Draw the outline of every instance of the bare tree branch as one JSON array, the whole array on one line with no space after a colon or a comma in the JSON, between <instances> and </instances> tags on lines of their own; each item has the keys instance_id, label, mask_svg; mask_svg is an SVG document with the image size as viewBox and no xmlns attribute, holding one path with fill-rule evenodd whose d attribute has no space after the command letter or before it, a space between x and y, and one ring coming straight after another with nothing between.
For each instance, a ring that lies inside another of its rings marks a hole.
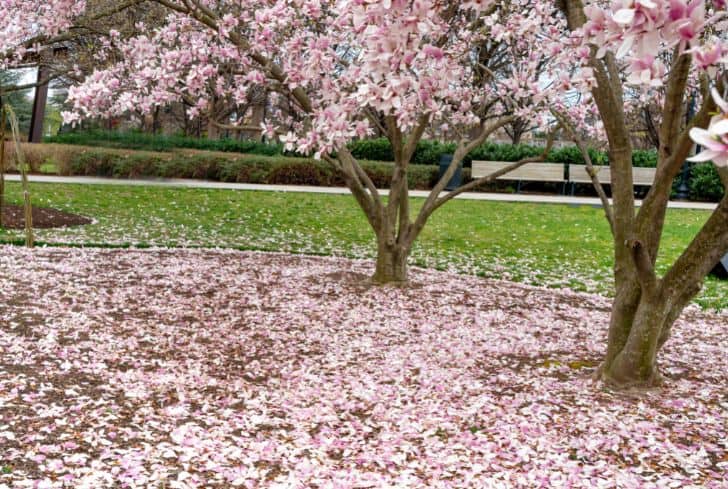
<instances>
[{"instance_id":1,"label":"bare tree branch","mask_svg":"<svg viewBox=\"0 0 728 489\"><path fill-rule=\"evenodd\" d=\"M566 115L552 109L552 114L556 117L579 149L586 164L587 172L598 195L602 203L603 208L613 236L615 233L614 225L615 226L612 206L600 181L599 180L590 155L583 139L576 131Z\"/></svg>"},{"instance_id":2,"label":"bare tree branch","mask_svg":"<svg viewBox=\"0 0 728 489\"><path fill-rule=\"evenodd\" d=\"M486 176L474 180L465 185L461 186L438 199L433 206L430 214L449 201L461 194L468 191L473 190L483 185L494 181L499 177L507 174L517 169L526 164L542 162L546 161L548 155L552 148L558 129L558 127L549 133L546 146L540 155L533 157L524 158Z\"/></svg>"}]
</instances>

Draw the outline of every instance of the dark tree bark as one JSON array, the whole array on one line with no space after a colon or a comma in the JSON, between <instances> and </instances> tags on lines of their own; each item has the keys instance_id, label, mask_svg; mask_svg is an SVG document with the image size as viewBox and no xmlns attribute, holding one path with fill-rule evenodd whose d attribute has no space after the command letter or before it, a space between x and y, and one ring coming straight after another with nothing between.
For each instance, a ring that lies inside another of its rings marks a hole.
<instances>
[{"instance_id":1,"label":"dark tree bark","mask_svg":"<svg viewBox=\"0 0 728 489\"><path fill-rule=\"evenodd\" d=\"M391 238L377 236L378 245L375 271L372 277L372 281L379 284L396 283L406 283L408 280L408 265L407 263L410 250L398 245Z\"/></svg>"},{"instance_id":2,"label":"dark tree bark","mask_svg":"<svg viewBox=\"0 0 728 489\"><path fill-rule=\"evenodd\" d=\"M651 145L656 148L660 146L660 143L658 126L655 121L652 113L650 107L644 107L642 110L642 114L644 119L646 130L648 140Z\"/></svg>"},{"instance_id":3,"label":"dark tree bark","mask_svg":"<svg viewBox=\"0 0 728 489\"><path fill-rule=\"evenodd\" d=\"M510 138L513 145L521 144L520 143L523 136L529 129L529 124L527 120L520 118L518 118L511 123L505 126L504 129L506 133Z\"/></svg>"}]
</instances>

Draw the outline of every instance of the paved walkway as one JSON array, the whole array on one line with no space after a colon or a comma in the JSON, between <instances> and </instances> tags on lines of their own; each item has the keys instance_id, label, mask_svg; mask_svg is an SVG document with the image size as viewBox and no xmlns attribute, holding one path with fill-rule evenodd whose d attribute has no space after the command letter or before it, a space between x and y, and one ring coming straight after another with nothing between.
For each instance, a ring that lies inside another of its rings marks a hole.
<instances>
[{"instance_id":1,"label":"paved walkway","mask_svg":"<svg viewBox=\"0 0 728 489\"><path fill-rule=\"evenodd\" d=\"M350 194L349 189L344 187L328 187L231 183L184 179L121 179L90 177L66 177L43 175L31 175L30 180L37 183L54 183L77 184L142 186L150 186L180 188L213 189L257 191L310 193L331 194ZM475 200L559 204L601 206L600 200L595 197L577 197L557 195L514 194L502 193L466 192L455 198L466 200ZM688 209L711 210L716 208L718 204L681 201L671 201L668 207L678 209ZM425 197L429 195L428 191L413 190L409 194L414 197ZM20 181L19 175L6 175L6 181ZM388 190L379 190L383 195L387 195Z\"/></svg>"}]
</instances>

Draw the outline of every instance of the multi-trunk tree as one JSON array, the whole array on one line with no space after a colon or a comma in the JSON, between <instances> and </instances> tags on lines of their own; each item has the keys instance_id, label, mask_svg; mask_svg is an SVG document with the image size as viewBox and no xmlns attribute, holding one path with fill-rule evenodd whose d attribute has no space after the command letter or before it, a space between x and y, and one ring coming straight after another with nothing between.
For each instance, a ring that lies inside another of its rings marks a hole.
<instances>
[{"instance_id":1,"label":"multi-trunk tree","mask_svg":"<svg viewBox=\"0 0 728 489\"><path fill-rule=\"evenodd\" d=\"M655 270L673 181L692 152L696 141L705 149L693 161L714 161L724 183L728 188L728 105L725 101L728 53L725 1L642 0L619 2L608 8L597 2L584 3L580 0L564 0L559 4L566 16L584 63L594 74L592 93L602 119L608 140L613 202L603 201L614 239L614 274L616 291L612 309L606 357L598 372L601 379L617 386L651 386L660 382L656 358L669 338L673 325L685 307L699 291L706 276L721 257L728 252L728 194L724 197L681 256L661 274ZM655 181L639 209L635 204L632 171L632 147L626 112L636 104L645 103L660 106L658 160ZM697 97L698 107L694 114L687 111L691 97ZM630 97L628 90L640 89L639 97Z\"/></svg>"},{"instance_id":2,"label":"multi-trunk tree","mask_svg":"<svg viewBox=\"0 0 728 489\"><path fill-rule=\"evenodd\" d=\"M286 97L292 108L264 126L269 135L279 134L289 150L315 154L338 169L367 218L377 238L377 261L373 281L383 283L407 281L407 260L413 245L433 212L458 194L489 181L527 161L518 162L502 172L477 180L447 194L441 193L467 154L501 127L525 116L536 126L546 127L549 96L560 93L564 80L550 84L549 71L563 55L561 20L551 6L533 1L512 2L368 1L221 1L213 3L196 0L156 0L170 11L163 25L150 30L149 34L127 38L113 33L113 47L123 54L119 63L93 74L69 95L75 106L66 120L123 113L134 109L151 110L156 106L185 99L196 101L192 113L206 110L212 96L229 97L241 104L247 101L251 91L266 87L276 108L275 97ZM458 143L451 166L416 213L412 208L408 192L408 168L416 146L426 132L457 134ZM396 159L388 197L383 196L346 147L352 139L366 137L376 130L388 137ZM221 66L235 69L222 72Z\"/></svg>"}]
</instances>

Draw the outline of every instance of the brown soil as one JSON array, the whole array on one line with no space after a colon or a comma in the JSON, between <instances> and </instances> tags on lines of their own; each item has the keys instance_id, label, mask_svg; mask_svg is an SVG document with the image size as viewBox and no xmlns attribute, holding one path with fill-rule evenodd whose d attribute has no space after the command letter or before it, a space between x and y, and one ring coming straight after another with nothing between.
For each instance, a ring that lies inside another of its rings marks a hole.
<instances>
[{"instance_id":1,"label":"brown soil","mask_svg":"<svg viewBox=\"0 0 728 489\"><path fill-rule=\"evenodd\" d=\"M33 228L38 229L43 229L85 225L89 224L93 221L86 217L50 208L39 208L33 207L32 214ZM24 210L22 206L10 205L5 204L2 210L2 227L10 229L23 229L25 225Z\"/></svg>"}]
</instances>

